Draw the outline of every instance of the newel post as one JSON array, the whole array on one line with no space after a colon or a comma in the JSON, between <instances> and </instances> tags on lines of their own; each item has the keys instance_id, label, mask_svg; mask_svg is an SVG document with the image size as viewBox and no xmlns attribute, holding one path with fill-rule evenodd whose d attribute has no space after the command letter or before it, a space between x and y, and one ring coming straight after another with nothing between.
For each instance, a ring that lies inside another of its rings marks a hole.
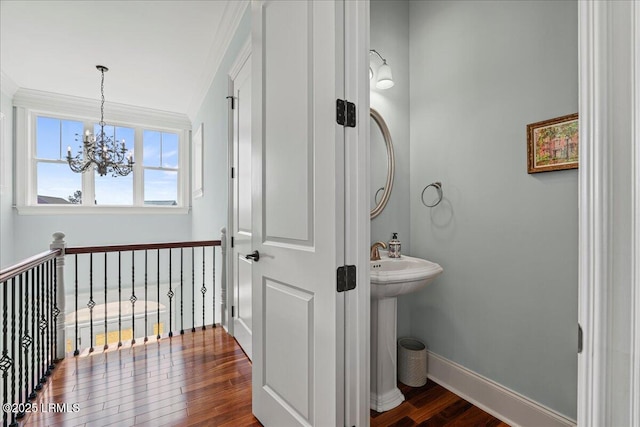
<instances>
[{"instance_id":1,"label":"newel post","mask_svg":"<svg viewBox=\"0 0 640 427\"><path fill-rule=\"evenodd\" d=\"M222 227L220 231L221 233L221 277L220 281L221 291L221 324L228 326L228 318L226 309L227 305L227 272L226 274L227 242L226 227Z\"/></svg>"},{"instance_id":2,"label":"newel post","mask_svg":"<svg viewBox=\"0 0 640 427\"><path fill-rule=\"evenodd\" d=\"M65 234L61 232L57 232L53 234L53 240L50 245L51 250L61 249L61 253L56 259L56 304L54 312L57 312L54 319L56 327L56 341L55 346L56 350L55 359L59 360L63 359L65 355L65 344L66 340L65 331L65 285L64 276L65 254L66 243L64 240Z\"/></svg>"}]
</instances>

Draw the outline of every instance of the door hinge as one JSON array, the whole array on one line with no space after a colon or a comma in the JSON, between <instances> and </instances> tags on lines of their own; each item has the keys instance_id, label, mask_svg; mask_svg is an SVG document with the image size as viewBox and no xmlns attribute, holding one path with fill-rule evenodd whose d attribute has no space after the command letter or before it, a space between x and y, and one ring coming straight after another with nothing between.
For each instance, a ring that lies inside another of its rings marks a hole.
<instances>
[{"instance_id":1,"label":"door hinge","mask_svg":"<svg viewBox=\"0 0 640 427\"><path fill-rule=\"evenodd\" d=\"M582 353L583 347L583 332L580 324L578 324L578 354Z\"/></svg>"},{"instance_id":2,"label":"door hinge","mask_svg":"<svg viewBox=\"0 0 640 427\"><path fill-rule=\"evenodd\" d=\"M235 306L232 306L231 309L231 317L235 317Z\"/></svg>"},{"instance_id":3,"label":"door hinge","mask_svg":"<svg viewBox=\"0 0 640 427\"><path fill-rule=\"evenodd\" d=\"M336 117L337 123L343 126L350 127L356 127L356 108L355 104L348 101L347 100L337 99L336 104Z\"/></svg>"},{"instance_id":4,"label":"door hinge","mask_svg":"<svg viewBox=\"0 0 640 427\"><path fill-rule=\"evenodd\" d=\"M231 108L232 110L235 109L235 100L234 96L227 96L226 99L230 99L231 101Z\"/></svg>"},{"instance_id":5,"label":"door hinge","mask_svg":"<svg viewBox=\"0 0 640 427\"><path fill-rule=\"evenodd\" d=\"M234 179L235 177L235 168L233 167L231 167L231 178Z\"/></svg>"},{"instance_id":6,"label":"door hinge","mask_svg":"<svg viewBox=\"0 0 640 427\"><path fill-rule=\"evenodd\" d=\"M231 236L231 247L234 248L234 238L235 237Z\"/></svg>"},{"instance_id":7,"label":"door hinge","mask_svg":"<svg viewBox=\"0 0 640 427\"><path fill-rule=\"evenodd\" d=\"M337 292L343 292L355 289L356 287L356 265L346 265L337 268Z\"/></svg>"}]
</instances>

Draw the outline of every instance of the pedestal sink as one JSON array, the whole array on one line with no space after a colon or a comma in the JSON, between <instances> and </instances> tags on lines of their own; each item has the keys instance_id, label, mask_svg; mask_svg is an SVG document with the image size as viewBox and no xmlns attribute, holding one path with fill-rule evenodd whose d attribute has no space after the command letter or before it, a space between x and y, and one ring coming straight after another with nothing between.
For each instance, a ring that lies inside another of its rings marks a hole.
<instances>
[{"instance_id":1,"label":"pedestal sink","mask_svg":"<svg viewBox=\"0 0 640 427\"><path fill-rule=\"evenodd\" d=\"M388 258L388 251L380 251L380 260L370 262L371 298L371 381L370 400L371 408L378 412L387 411L397 406L404 401L404 397L397 386L397 296L413 292L423 288L443 272L441 265L425 260L404 255L400 258Z\"/></svg>"}]
</instances>

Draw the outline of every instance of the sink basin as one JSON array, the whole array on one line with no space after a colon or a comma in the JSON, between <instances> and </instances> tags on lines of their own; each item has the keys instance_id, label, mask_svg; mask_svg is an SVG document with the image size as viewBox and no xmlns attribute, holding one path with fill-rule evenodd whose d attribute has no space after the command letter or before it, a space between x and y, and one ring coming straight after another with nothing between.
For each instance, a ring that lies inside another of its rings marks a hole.
<instances>
[{"instance_id":1,"label":"sink basin","mask_svg":"<svg viewBox=\"0 0 640 427\"><path fill-rule=\"evenodd\" d=\"M371 268L370 274L371 290L371 298L376 299L396 297L396 296L414 292L424 287L443 272L443 268L439 264L423 259L403 255L399 258L388 258L388 251L380 251L380 260L370 262Z\"/></svg>"}]
</instances>

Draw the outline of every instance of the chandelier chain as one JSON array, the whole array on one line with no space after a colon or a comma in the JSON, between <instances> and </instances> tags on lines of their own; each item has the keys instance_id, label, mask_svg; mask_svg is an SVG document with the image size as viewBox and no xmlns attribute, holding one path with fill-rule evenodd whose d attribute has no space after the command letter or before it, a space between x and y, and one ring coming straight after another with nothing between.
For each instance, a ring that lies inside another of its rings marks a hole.
<instances>
[{"instance_id":1,"label":"chandelier chain","mask_svg":"<svg viewBox=\"0 0 640 427\"><path fill-rule=\"evenodd\" d=\"M105 127L104 116L104 105L105 101L104 92L104 69L102 69L101 72L101 119L100 123L99 123L103 131L104 125Z\"/></svg>"}]
</instances>

